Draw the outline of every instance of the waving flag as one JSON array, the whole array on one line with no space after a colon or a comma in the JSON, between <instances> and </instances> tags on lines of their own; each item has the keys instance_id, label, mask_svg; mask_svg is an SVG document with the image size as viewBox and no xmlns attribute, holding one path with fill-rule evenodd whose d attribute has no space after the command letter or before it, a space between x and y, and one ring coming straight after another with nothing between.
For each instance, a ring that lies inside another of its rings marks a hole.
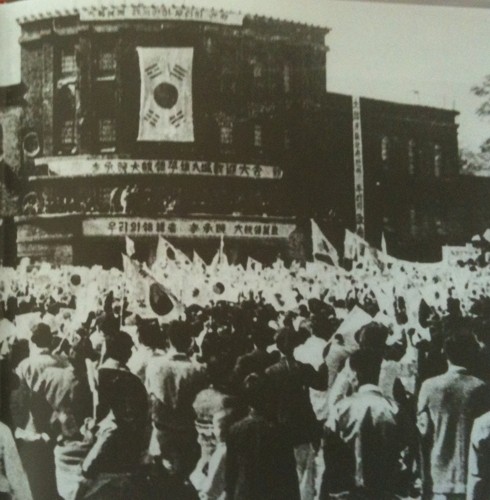
<instances>
[{"instance_id":1,"label":"waving flag","mask_svg":"<svg viewBox=\"0 0 490 500\"><path fill-rule=\"evenodd\" d=\"M334 246L330 243L314 220L311 220L312 240L312 249L313 257L315 261L320 261L328 263L328 264L338 266L339 262L338 258L338 254Z\"/></svg>"},{"instance_id":2,"label":"waving flag","mask_svg":"<svg viewBox=\"0 0 490 500\"><path fill-rule=\"evenodd\" d=\"M192 81L193 48L138 47L141 82L140 115L138 141L153 141L194 142L193 120Z\"/></svg>"}]
</instances>

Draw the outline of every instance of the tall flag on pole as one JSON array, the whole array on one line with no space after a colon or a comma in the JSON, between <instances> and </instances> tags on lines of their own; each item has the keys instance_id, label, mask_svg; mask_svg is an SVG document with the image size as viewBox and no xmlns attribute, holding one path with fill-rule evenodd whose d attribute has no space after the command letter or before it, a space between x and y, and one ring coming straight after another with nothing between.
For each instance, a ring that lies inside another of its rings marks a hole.
<instances>
[{"instance_id":1,"label":"tall flag on pole","mask_svg":"<svg viewBox=\"0 0 490 500\"><path fill-rule=\"evenodd\" d=\"M338 254L334 246L330 243L314 220L312 218L311 222L312 240L312 249L313 259L316 261L321 261L331 265L338 266L339 264Z\"/></svg>"},{"instance_id":2,"label":"tall flag on pole","mask_svg":"<svg viewBox=\"0 0 490 500\"><path fill-rule=\"evenodd\" d=\"M192 88L193 48L137 47L139 61L141 82L139 126L138 141L153 141L194 142Z\"/></svg>"},{"instance_id":3,"label":"tall flag on pole","mask_svg":"<svg viewBox=\"0 0 490 500\"><path fill-rule=\"evenodd\" d=\"M225 266L225 267L229 265L227 257L224 251L224 239L223 235L221 235L219 248L217 252L213 258L211 264L211 268L216 269L219 267Z\"/></svg>"},{"instance_id":4,"label":"tall flag on pole","mask_svg":"<svg viewBox=\"0 0 490 500\"><path fill-rule=\"evenodd\" d=\"M385 254L387 255L388 254L387 247L386 239L383 231L381 239L381 251Z\"/></svg>"},{"instance_id":5,"label":"tall flag on pole","mask_svg":"<svg viewBox=\"0 0 490 500\"><path fill-rule=\"evenodd\" d=\"M136 252L135 249L135 245L134 241L127 236L125 238L126 255L131 258L132 257L134 256Z\"/></svg>"}]
</instances>

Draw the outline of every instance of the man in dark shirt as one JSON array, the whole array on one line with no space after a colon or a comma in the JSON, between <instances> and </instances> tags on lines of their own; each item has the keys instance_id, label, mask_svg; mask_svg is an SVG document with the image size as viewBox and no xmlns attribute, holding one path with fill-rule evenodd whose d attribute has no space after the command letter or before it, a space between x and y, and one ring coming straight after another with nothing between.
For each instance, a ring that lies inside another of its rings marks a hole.
<instances>
[{"instance_id":1,"label":"man in dark shirt","mask_svg":"<svg viewBox=\"0 0 490 500\"><path fill-rule=\"evenodd\" d=\"M269 408L270 414L279 424L290 443L294 448L297 467L297 472L302 488L313 488L313 485L306 482L308 468L320 444L321 428L311 404L309 388L324 392L328 387L328 370L325 362L321 364L318 371L308 364L301 363L295 359L294 353L299 341L297 332L290 328L284 328L276 334L276 344L282 356L281 360L268 368L265 372L268 394Z\"/></svg>"},{"instance_id":2,"label":"man in dark shirt","mask_svg":"<svg viewBox=\"0 0 490 500\"><path fill-rule=\"evenodd\" d=\"M257 327L252 333L252 340L254 345L254 349L238 358L235 365L232 376L232 382L234 387L239 390L244 381L247 376L253 373L260 375L262 375L268 367L278 361L278 353L270 353L267 351L268 343L268 333Z\"/></svg>"},{"instance_id":3,"label":"man in dark shirt","mask_svg":"<svg viewBox=\"0 0 490 500\"><path fill-rule=\"evenodd\" d=\"M226 500L300 500L298 480L295 470L295 462L292 445L285 435L282 428L275 422L268 418L265 403L268 397L263 380L255 374L251 374L244 382L244 388L245 396L250 408L249 413L246 417L231 427L226 444L227 448L225 482Z\"/></svg>"}]
</instances>

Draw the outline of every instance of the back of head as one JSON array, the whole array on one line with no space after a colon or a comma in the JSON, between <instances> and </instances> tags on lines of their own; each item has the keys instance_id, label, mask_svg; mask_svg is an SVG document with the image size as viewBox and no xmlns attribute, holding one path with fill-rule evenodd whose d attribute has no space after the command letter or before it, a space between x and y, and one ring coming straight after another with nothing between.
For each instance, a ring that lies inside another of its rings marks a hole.
<instances>
[{"instance_id":1,"label":"back of head","mask_svg":"<svg viewBox=\"0 0 490 500\"><path fill-rule=\"evenodd\" d=\"M41 322L35 325L32 329L31 340L33 344L40 348L50 348L52 345L53 336L51 332L50 327L46 324Z\"/></svg>"},{"instance_id":2,"label":"back of head","mask_svg":"<svg viewBox=\"0 0 490 500\"><path fill-rule=\"evenodd\" d=\"M361 349L372 349L380 351L384 349L387 340L391 332L389 328L380 323L372 321L356 332L355 338Z\"/></svg>"},{"instance_id":3,"label":"back of head","mask_svg":"<svg viewBox=\"0 0 490 500\"><path fill-rule=\"evenodd\" d=\"M192 342L191 330L189 324L183 321L173 321L169 324L168 331L168 337L171 344L177 351L183 353L188 351L191 346Z\"/></svg>"},{"instance_id":4,"label":"back of head","mask_svg":"<svg viewBox=\"0 0 490 500\"><path fill-rule=\"evenodd\" d=\"M158 321L141 321L138 325L137 331L139 340L142 345L155 349L159 346L161 338L161 334L159 326Z\"/></svg>"},{"instance_id":5,"label":"back of head","mask_svg":"<svg viewBox=\"0 0 490 500\"><path fill-rule=\"evenodd\" d=\"M372 384L376 385L378 383L382 361L382 356L379 351L372 349L362 349L352 354L349 360L350 368L356 373L359 385Z\"/></svg>"},{"instance_id":6,"label":"back of head","mask_svg":"<svg viewBox=\"0 0 490 500\"><path fill-rule=\"evenodd\" d=\"M299 344L299 340L297 332L293 328L285 327L277 331L275 338L276 344L279 350L283 355L288 356L292 355L295 349Z\"/></svg>"},{"instance_id":7,"label":"back of head","mask_svg":"<svg viewBox=\"0 0 490 500\"><path fill-rule=\"evenodd\" d=\"M127 332L120 331L108 337L106 341L106 356L113 359L119 361L124 364L128 361L131 356L133 344L131 337Z\"/></svg>"},{"instance_id":8,"label":"back of head","mask_svg":"<svg viewBox=\"0 0 490 500\"><path fill-rule=\"evenodd\" d=\"M462 333L453 334L446 338L444 345L444 350L449 362L454 365L470 369L475 362L479 351L479 345L474 335L466 331L460 332Z\"/></svg>"},{"instance_id":9,"label":"back of head","mask_svg":"<svg viewBox=\"0 0 490 500\"><path fill-rule=\"evenodd\" d=\"M245 400L248 405L256 410L261 413L265 410L266 404L267 393L266 388L266 383L264 378L254 373L246 377L243 383L243 387Z\"/></svg>"},{"instance_id":10,"label":"back of head","mask_svg":"<svg viewBox=\"0 0 490 500\"><path fill-rule=\"evenodd\" d=\"M119 328L119 323L116 317L111 314L103 313L97 318L96 323L97 328L106 336L110 336L116 334Z\"/></svg>"},{"instance_id":11,"label":"back of head","mask_svg":"<svg viewBox=\"0 0 490 500\"><path fill-rule=\"evenodd\" d=\"M256 325L252 330L251 335L253 344L259 349L266 349L270 344L271 337L270 332L268 332L266 327Z\"/></svg>"}]
</instances>

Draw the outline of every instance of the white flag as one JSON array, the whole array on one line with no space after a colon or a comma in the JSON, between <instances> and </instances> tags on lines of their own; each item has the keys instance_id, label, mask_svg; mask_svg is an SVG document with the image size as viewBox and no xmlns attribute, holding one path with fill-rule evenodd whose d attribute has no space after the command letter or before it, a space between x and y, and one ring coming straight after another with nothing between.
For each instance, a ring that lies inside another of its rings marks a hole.
<instances>
[{"instance_id":1,"label":"white flag","mask_svg":"<svg viewBox=\"0 0 490 500\"><path fill-rule=\"evenodd\" d=\"M135 244L133 240L126 236L125 238L126 254L130 258L134 256L136 252L135 248Z\"/></svg>"},{"instance_id":2,"label":"white flag","mask_svg":"<svg viewBox=\"0 0 490 500\"><path fill-rule=\"evenodd\" d=\"M194 142L192 91L192 78L193 48L138 47L141 82L140 115L138 141L155 141Z\"/></svg>"},{"instance_id":3,"label":"white flag","mask_svg":"<svg viewBox=\"0 0 490 500\"><path fill-rule=\"evenodd\" d=\"M314 220L311 220L312 242L312 248L313 258L315 261L318 260L329 263L331 265L338 266L339 263L338 258L338 254L334 246L330 243Z\"/></svg>"}]
</instances>

